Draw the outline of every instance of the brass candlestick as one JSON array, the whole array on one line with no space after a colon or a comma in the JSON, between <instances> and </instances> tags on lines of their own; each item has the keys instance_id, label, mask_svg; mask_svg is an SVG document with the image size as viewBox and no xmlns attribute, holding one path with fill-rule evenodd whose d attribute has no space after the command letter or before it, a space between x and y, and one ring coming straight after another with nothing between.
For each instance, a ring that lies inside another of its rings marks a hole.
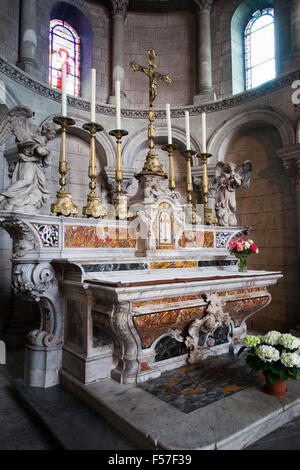
<instances>
[{"instance_id":1,"label":"brass candlestick","mask_svg":"<svg viewBox=\"0 0 300 470\"><path fill-rule=\"evenodd\" d=\"M193 184L192 180L191 165L191 157L196 154L196 151L190 149L186 149L183 153L184 153L186 161L186 186L187 194L188 212L188 216L189 220L192 224L201 223L201 217L196 213L196 209L192 202Z\"/></svg>"},{"instance_id":2,"label":"brass candlestick","mask_svg":"<svg viewBox=\"0 0 300 470\"><path fill-rule=\"evenodd\" d=\"M103 131L103 127L99 124L92 122L83 125L82 128L90 132L90 157L89 164L88 175L91 180L89 184L90 192L87 197L87 205L83 209L83 216L86 217L103 218L107 216L107 209L103 207L100 195L99 197L95 192L96 186L96 175L97 177L96 168L96 159L95 138L95 134L98 132Z\"/></svg>"},{"instance_id":3,"label":"brass candlestick","mask_svg":"<svg viewBox=\"0 0 300 470\"><path fill-rule=\"evenodd\" d=\"M203 181L203 191L204 213L204 224L207 225L215 225L218 223L217 218L212 215L212 209L208 207L208 187L207 166L207 159L211 157L212 155L213 154L205 153L196 154L198 158L201 158L203 169L203 173L202 177Z\"/></svg>"},{"instance_id":4,"label":"brass candlestick","mask_svg":"<svg viewBox=\"0 0 300 470\"><path fill-rule=\"evenodd\" d=\"M175 180L174 168L173 161L173 153L177 148L178 147L174 144L166 144L161 147L162 149L163 150L168 152L169 160L169 189L172 191L174 191L176 187Z\"/></svg>"},{"instance_id":5,"label":"brass candlestick","mask_svg":"<svg viewBox=\"0 0 300 470\"><path fill-rule=\"evenodd\" d=\"M116 217L119 219L126 219L129 217L127 209L127 197L121 194L122 192L123 171L122 170L122 156L121 145L122 137L128 135L128 132L125 130L116 129L118 130L113 130L109 132L109 135L115 136L117 144L116 163L116 170L115 174L116 186L116 196L114 200L114 204L116 212Z\"/></svg>"},{"instance_id":6,"label":"brass candlestick","mask_svg":"<svg viewBox=\"0 0 300 470\"><path fill-rule=\"evenodd\" d=\"M59 172L61 176L59 183L61 187L57 193L57 201L51 205L51 215L56 216L60 215L78 217L78 208L73 202L71 193L67 192L65 188L67 182L65 176L67 172L67 161L66 138L66 131L67 127L74 125L75 121L71 118L63 116L57 116L53 118L53 122L61 126L62 130L61 141L60 153L59 166Z\"/></svg>"}]
</instances>

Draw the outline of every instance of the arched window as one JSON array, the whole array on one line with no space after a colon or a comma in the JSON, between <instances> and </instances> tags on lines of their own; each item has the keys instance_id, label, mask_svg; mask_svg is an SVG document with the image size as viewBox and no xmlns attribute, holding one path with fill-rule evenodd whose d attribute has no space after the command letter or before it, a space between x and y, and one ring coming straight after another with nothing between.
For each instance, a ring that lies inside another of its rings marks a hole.
<instances>
[{"instance_id":1,"label":"arched window","mask_svg":"<svg viewBox=\"0 0 300 470\"><path fill-rule=\"evenodd\" d=\"M80 96L80 39L74 28L64 21L56 19L52 19L50 23L49 54L49 82L50 86L59 90L61 89L61 74L63 62L66 64L67 78L67 93L76 96Z\"/></svg>"},{"instance_id":2,"label":"arched window","mask_svg":"<svg viewBox=\"0 0 300 470\"><path fill-rule=\"evenodd\" d=\"M252 16L245 29L244 37L245 45L245 60L246 90L260 85L265 82L276 77L275 64L275 52L274 29L274 8L264 8L266 9L256 11Z\"/></svg>"}]
</instances>

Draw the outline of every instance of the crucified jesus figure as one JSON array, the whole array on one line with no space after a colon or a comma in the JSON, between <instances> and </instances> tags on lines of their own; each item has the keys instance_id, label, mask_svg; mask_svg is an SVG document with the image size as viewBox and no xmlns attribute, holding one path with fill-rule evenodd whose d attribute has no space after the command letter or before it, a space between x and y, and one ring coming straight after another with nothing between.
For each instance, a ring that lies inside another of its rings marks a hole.
<instances>
[{"instance_id":1,"label":"crucified jesus figure","mask_svg":"<svg viewBox=\"0 0 300 470\"><path fill-rule=\"evenodd\" d=\"M149 96L150 106L153 106L155 99L157 95L157 83L160 78L166 83L171 84L171 79L168 74L162 74L156 71L155 72L156 67L155 60L156 54L153 48L148 49L148 60L149 68L142 66L135 61L130 61L130 67L135 71L141 71L146 74L149 78L150 87L149 90Z\"/></svg>"}]
</instances>

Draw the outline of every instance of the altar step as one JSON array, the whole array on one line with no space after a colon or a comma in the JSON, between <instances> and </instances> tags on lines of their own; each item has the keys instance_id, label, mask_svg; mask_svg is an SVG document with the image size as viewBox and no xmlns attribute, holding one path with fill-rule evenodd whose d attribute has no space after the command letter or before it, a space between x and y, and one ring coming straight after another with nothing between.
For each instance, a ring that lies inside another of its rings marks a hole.
<instances>
[{"instance_id":1,"label":"altar step","mask_svg":"<svg viewBox=\"0 0 300 470\"><path fill-rule=\"evenodd\" d=\"M60 385L48 388L49 389L30 387L24 383L23 379L18 378L11 381L16 395L27 411L31 418L38 423L41 428L57 448L65 450L111 450L115 451L120 450L131 451L137 449L134 445L126 440L118 431L109 426L101 416L93 411L89 407Z\"/></svg>"},{"instance_id":2,"label":"altar step","mask_svg":"<svg viewBox=\"0 0 300 470\"><path fill-rule=\"evenodd\" d=\"M224 399L202 410L202 416L196 413L189 422L178 424L170 417L170 408L167 415L158 416L159 408L151 402L147 402L148 394L139 388L138 395L143 395L144 402L139 403L134 400L137 389L122 385L122 395L126 389L124 400L120 398L120 387L112 381L103 381L92 386L81 386L73 383L72 388L77 388L77 393L98 412L97 414L60 385L47 389L43 389L28 387L22 379L15 379L13 383L16 394L30 415L38 422L59 448L71 450L122 450L155 449L155 435L160 438L156 447L171 449L209 449L300 450L299 382L289 382L289 392L285 398L275 398L264 394L261 387L256 391L250 388L245 395L245 390ZM135 446L124 438L116 431L99 415L99 411L108 417L108 421L115 427L121 427L127 437L135 440L139 445ZM131 421L119 412L128 397L127 414L131 412ZM209 444L209 436L213 436L210 425L212 420L216 422L215 437ZM147 423L152 422L152 427L147 428Z\"/></svg>"},{"instance_id":3,"label":"altar step","mask_svg":"<svg viewBox=\"0 0 300 470\"><path fill-rule=\"evenodd\" d=\"M83 385L67 374L63 374L63 382L66 387L104 417L108 424L117 429L125 436L137 445L137 449L148 450L238 450L247 448L260 439L300 415L300 380L288 382L288 394L284 397L274 397L267 394L263 391L264 384L249 387L190 413L186 414L173 407L139 387L122 385L110 379L106 379L89 385Z\"/></svg>"}]
</instances>

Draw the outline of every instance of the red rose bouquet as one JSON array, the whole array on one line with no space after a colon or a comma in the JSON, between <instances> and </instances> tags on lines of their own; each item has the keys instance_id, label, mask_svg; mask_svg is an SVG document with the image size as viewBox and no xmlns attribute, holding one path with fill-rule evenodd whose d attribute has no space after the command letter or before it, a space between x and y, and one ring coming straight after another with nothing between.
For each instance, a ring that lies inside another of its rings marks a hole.
<instances>
[{"instance_id":1,"label":"red rose bouquet","mask_svg":"<svg viewBox=\"0 0 300 470\"><path fill-rule=\"evenodd\" d=\"M235 257L239 259L239 270L242 271L247 271L247 257L252 254L254 253L258 254L259 252L258 246L254 244L254 241L249 239L245 240L242 238L240 238L235 241L231 241L229 245L229 249L230 253L234 255Z\"/></svg>"}]
</instances>

